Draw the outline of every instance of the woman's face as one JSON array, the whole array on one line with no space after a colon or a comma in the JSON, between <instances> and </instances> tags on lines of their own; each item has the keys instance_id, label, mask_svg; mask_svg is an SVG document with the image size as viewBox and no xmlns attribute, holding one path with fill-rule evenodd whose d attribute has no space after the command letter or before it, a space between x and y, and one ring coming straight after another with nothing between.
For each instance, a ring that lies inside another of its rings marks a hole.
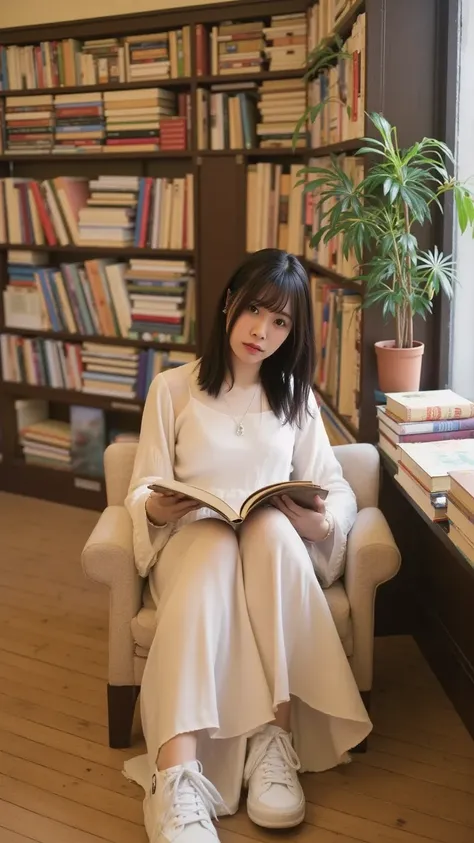
<instances>
[{"instance_id":1,"label":"woman's face","mask_svg":"<svg viewBox=\"0 0 474 843\"><path fill-rule=\"evenodd\" d=\"M267 309L255 302L240 314L231 332L229 340L231 349L236 358L243 363L260 365L262 361L274 354L287 338L292 328L292 320L291 307L289 302L285 305L283 310L277 313Z\"/></svg>"}]
</instances>

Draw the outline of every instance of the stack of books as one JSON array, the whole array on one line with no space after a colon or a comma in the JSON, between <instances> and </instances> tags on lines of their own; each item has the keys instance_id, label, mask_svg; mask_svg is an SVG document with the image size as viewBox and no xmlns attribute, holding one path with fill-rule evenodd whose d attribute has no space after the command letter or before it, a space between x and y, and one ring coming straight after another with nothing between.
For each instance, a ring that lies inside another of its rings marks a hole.
<instances>
[{"instance_id":1,"label":"stack of books","mask_svg":"<svg viewBox=\"0 0 474 843\"><path fill-rule=\"evenodd\" d=\"M146 88L146 89L104 92L105 125L106 135L104 151L109 152L131 152L135 151L152 152L160 149L159 130L161 118L176 115L177 111L176 97L173 92L163 89Z\"/></svg>"},{"instance_id":2,"label":"stack of books","mask_svg":"<svg viewBox=\"0 0 474 843\"><path fill-rule=\"evenodd\" d=\"M471 566L474 566L474 470L465 470L463 471L449 471L450 487L447 505L447 516L449 520L449 537Z\"/></svg>"},{"instance_id":3,"label":"stack of books","mask_svg":"<svg viewBox=\"0 0 474 843\"><path fill-rule=\"evenodd\" d=\"M251 21L241 23L229 22L212 27L210 42L211 68L211 75L238 75L248 72L254 73L259 71L263 68L265 61L265 54L264 25L263 21ZM199 55L199 41L196 48Z\"/></svg>"},{"instance_id":4,"label":"stack of books","mask_svg":"<svg viewBox=\"0 0 474 843\"><path fill-rule=\"evenodd\" d=\"M191 342L194 332L194 276L192 268L187 261L172 261L132 259L125 275L131 307L131 319L130 336L164 342Z\"/></svg>"},{"instance_id":5,"label":"stack of books","mask_svg":"<svg viewBox=\"0 0 474 843\"><path fill-rule=\"evenodd\" d=\"M71 470L71 427L70 423L49 419L31 424L20 431L20 441L25 463L63 470Z\"/></svg>"},{"instance_id":6,"label":"stack of books","mask_svg":"<svg viewBox=\"0 0 474 843\"><path fill-rule=\"evenodd\" d=\"M386 393L386 404L377 405L379 446L394 463L398 464L400 457L400 446L409 443L430 443L448 440L462 440L474 438L474 404L451 390L446 389L401 393Z\"/></svg>"},{"instance_id":7,"label":"stack of books","mask_svg":"<svg viewBox=\"0 0 474 843\"><path fill-rule=\"evenodd\" d=\"M92 86L99 84L119 83L125 81L125 73L123 51L118 38L112 37L100 39L83 41L82 52L77 54L78 72L80 79L78 84Z\"/></svg>"},{"instance_id":8,"label":"stack of books","mask_svg":"<svg viewBox=\"0 0 474 843\"><path fill-rule=\"evenodd\" d=\"M431 521L442 522L447 527L447 496L450 490L450 472L455 470L474 469L474 403L449 390L401 393L387 393L385 407L377 407L379 423L379 445L382 451L388 455L397 466L396 480Z\"/></svg>"},{"instance_id":9,"label":"stack of books","mask_svg":"<svg viewBox=\"0 0 474 843\"><path fill-rule=\"evenodd\" d=\"M304 114L306 109L306 95L304 83L299 79L288 79L286 80L268 80L263 82L260 88L260 99L258 107L260 112L260 120L256 130L262 148L278 147L287 148L291 147L297 123ZM298 147L306 146L306 126L303 124L299 131L296 143Z\"/></svg>"},{"instance_id":10,"label":"stack of books","mask_svg":"<svg viewBox=\"0 0 474 843\"><path fill-rule=\"evenodd\" d=\"M5 122L5 133L4 147L5 151L16 154L43 154L51 152L54 142L54 115L53 96L47 94L22 97L6 97L4 118ZM0 135L4 128L0 126Z\"/></svg>"},{"instance_id":11,"label":"stack of books","mask_svg":"<svg viewBox=\"0 0 474 843\"><path fill-rule=\"evenodd\" d=\"M171 78L182 78L190 75L190 26L167 32L152 33L130 36L124 39L126 79L130 82Z\"/></svg>"},{"instance_id":12,"label":"stack of books","mask_svg":"<svg viewBox=\"0 0 474 843\"><path fill-rule=\"evenodd\" d=\"M85 342L82 346L82 388L84 392L125 399L132 399L136 397L136 386L139 364L139 349L128 347L96 344L92 342Z\"/></svg>"},{"instance_id":13,"label":"stack of books","mask_svg":"<svg viewBox=\"0 0 474 843\"><path fill-rule=\"evenodd\" d=\"M160 151L170 151L172 150L183 151L187 148L188 137L187 118L184 116L172 116L162 117L160 120L159 134L160 138Z\"/></svg>"},{"instance_id":14,"label":"stack of books","mask_svg":"<svg viewBox=\"0 0 474 843\"><path fill-rule=\"evenodd\" d=\"M89 152L96 152L102 149L105 131L104 126L103 106L102 93L91 93L62 94L54 96L54 116L55 120L54 135L54 153L71 153L76 151Z\"/></svg>"},{"instance_id":15,"label":"stack of books","mask_svg":"<svg viewBox=\"0 0 474 843\"><path fill-rule=\"evenodd\" d=\"M305 12L271 16L271 26L264 29L265 40L270 46L265 46L265 53L269 60L269 71L284 71L304 68L307 56L307 20Z\"/></svg>"}]
</instances>

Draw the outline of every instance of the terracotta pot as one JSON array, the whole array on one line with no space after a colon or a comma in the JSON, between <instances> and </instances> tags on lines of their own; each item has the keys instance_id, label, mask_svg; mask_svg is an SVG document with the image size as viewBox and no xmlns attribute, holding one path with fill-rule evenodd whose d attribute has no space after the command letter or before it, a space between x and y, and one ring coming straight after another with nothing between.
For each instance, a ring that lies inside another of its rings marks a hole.
<instances>
[{"instance_id":1,"label":"terracotta pot","mask_svg":"<svg viewBox=\"0 0 474 843\"><path fill-rule=\"evenodd\" d=\"M387 340L375 342L375 349L377 358L378 380L380 390L385 393L390 392L403 392L418 391L420 387L422 360L424 349L424 344L415 340L413 348L395 348L395 340Z\"/></svg>"}]
</instances>

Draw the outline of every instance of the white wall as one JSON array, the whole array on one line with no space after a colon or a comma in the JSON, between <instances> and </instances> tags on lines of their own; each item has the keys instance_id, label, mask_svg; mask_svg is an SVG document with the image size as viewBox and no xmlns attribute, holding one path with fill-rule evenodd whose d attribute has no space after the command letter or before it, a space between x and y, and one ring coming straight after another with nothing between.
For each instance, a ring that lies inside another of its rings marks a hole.
<instances>
[{"instance_id":1,"label":"white wall","mask_svg":"<svg viewBox=\"0 0 474 843\"><path fill-rule=\"evenodd\" d=\"M209 0L156 0L79 0L19 0L0 0L0 30L5 27L32 25L41 23L97 17L143 12L194 5L199 6L209 2ZM229 2L229 0L219 0L219 2Z\"/></svg>"},{"instance_id":2,"label":"white wall","mask_svg":"<svg viewBox=\"0 0 474 843\"><path fill-rule=\"evenodd\" d=\"M468 232L461 236L456 226L454 241L454 254L457 266L458 285L455 291L452 329L451 386L455 391L474 401L474 237ZM460 65L459 69L458 134L456 155L458 162L458 177L461 181L469 179L471 187L474 190L474 129L473 106L474 84L474 5L472 0L463 0L462 4Z\"/></svg>"}]
</instances>

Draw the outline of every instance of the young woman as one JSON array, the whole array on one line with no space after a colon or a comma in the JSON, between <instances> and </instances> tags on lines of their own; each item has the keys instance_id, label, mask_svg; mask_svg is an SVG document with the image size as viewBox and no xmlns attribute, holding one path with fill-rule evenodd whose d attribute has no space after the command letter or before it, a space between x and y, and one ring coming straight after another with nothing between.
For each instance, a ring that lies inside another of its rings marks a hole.
<instances>
[{"instance_id":1,"label":"young woman","mask_svg":"<svg viewBox=\"0 0 474 843\"><path fill-rule=\"evenodd\" d=\"M211 843L217 837L211 818L237 809L243 783L248 788L247 809L251 820L266 828L292 827L304 819L305 802L297 771L322 771L349 759L346 752L366 737L371 727L321 587L330 585L343 571L346 539L356 516L356 500L330 447L311 388L314 369L313 321L307 274L295 256L270 248L252 255L235 272L222 296L207 350L198 362L159 374L151 385L144 410L140 440L126 506L132 518L136 565L142 577L148 576L156 607L156 632L142 679L141 712L148 755L128 762L124 773L145 787L145 823L151 843ZM329 491L325 504L316 496L313 509L304 509L285 497L255 511L238 528L186 497L153 493L147 486L161 478L180 480L219 495L237 510L250 493L270 483L292 479L310 480Z\"/></svg>"}]
</instances>

